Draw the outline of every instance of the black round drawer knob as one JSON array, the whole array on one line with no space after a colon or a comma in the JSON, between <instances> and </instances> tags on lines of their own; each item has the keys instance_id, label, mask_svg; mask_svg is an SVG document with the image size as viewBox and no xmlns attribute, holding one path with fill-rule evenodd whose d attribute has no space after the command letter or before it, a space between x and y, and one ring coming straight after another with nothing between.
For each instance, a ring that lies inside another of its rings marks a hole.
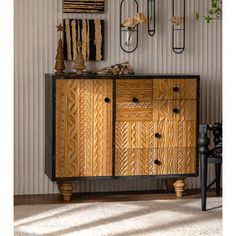
<instances>
[{"instance_id":1,"label":"black round drawer knob","mask_svg":"<svg viewBox=\"0 0 236 236\"><path fill-rule=\"evenodd\" d=\"M174 87L173 90L174 92L178 92L179 90L179 88L178 87Z\"/></svg>"},{"instance_id":2,"label":"black round drawer knob","mask_svg":"<svg viewBox=\"0 0 236 236\"><path fill-rule=\"evenodd\" d=\"M179 113L181 111L177 108L173 108L173 112L175 113Z\"/></svg>"},{"instance_id":3,"label":"black round drawer knob","mask_svg":"<svg viewBox=\"0 0 236 236\"><path fill-rule=\"evenodd\" d=\"M159 165L162 163L160 161L156 159L155 161L154 159L154 164Z\"/></svg>"},{"instance_id":4,"label":"black round drawer knob","mask_svg":"<svg viewBox=\"0 0 236 236\"><path fill-rule=\"evenodd\" d=\"M111 100L107 97L103 100L107 103L111 102L109 101Z\"/></svg>"},{"instance_id":5,"label":"black round drawer knob","mask_svg":"<svg viewBox=\"0 0 236 236\"><path fill-rule=\"evenodd\" d=\"M136 103L138 102L138 98L135 97L131 100Z\"/></svg>"},{"instance_id":6,"label":"black round drawer knob","mask_svg":"<svg viewBox=\"0 0 236 236\"><path fill-rule=\"evenodd\" d=\"M156 138L160 139L161 138L161 134L157 133L155 135Z\"/></svg>"}]
</instances>

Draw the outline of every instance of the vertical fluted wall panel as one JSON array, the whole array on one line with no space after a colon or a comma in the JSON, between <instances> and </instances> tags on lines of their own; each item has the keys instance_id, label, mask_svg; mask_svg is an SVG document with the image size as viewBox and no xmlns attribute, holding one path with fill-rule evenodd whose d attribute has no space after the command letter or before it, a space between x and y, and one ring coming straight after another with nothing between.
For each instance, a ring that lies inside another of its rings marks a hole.
<instances>
[{"instance_id":1,"label":"vertical fluted wall panel","mask_svg":"<svg viewBox=\"0 0 236 236\"><path fill-rule=\"evenodd\" d=\"M128 60L137 72L164 73L178 73L201 74L201 109L200 118L201 122L213 123L222 119L222 32L221 21L215 21L207 25L202 18L198 22L194 18L194 12L198 11L202 14L207 10L210 1L200 0L186 0L186 47L183 54L177 55L171 50L171 25L169 19L171 15L172 0L156 0L157 16L156 22L157 30L153 38L148 35L146 25L140 25L139 30L139 43L138 48L134 53L126 54L119 47L119 0L106 0L105 14L62 14L62 0L15 0L14 37L14 61L15 119L14 123L15 129L15 160L14 164L15 176L15 194L29 194L52 193L57 192L56 184L51 182L44 173L44 74L53 72L58 38L55 26L65 18L96 18L105 20L105 60L101 62L87 62L88 69L100 68ZM121 180L87 181L83 180L76 183L76 190L85 192L98 191L137 190L160 189L165 187L162 180ZM187 183L187 188L199 188L199 178L188 178ZM147 15L146 0L138 0L140 11ZM214 168L209 170L209 180L214 177ZM130 3L130 7L126 9L127 13L131 12L132 4Z\"/></svg>"}]
</instances>

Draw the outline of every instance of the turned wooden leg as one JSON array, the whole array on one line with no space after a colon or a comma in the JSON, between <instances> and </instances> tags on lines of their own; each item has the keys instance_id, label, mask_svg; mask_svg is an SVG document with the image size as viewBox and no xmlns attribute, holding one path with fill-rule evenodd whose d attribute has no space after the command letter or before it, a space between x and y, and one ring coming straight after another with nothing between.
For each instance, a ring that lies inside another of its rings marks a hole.
<instances>
[{"instance_id":1,"label":"turned wooden leg","mask_svg":"<svg viewBox=\"0 0 236 236\"><path fill-rule=\"evenodd\" d=\"M170 192L174 192L175 190L174 186L173 185L176 180L177 179L165 179L165 183L168 191Z\"/></svg>"},{"instance_id":2,"label":"turned wooden leg","mask_svg":"<svg viewBox=\"0 0 236 236\"><path fill-rule=\"evenodd\" d=\"M72 194L73 190L73 185L71 181L67 181L58 183L57 182L59 190L61 195L63 196L63 200L66 201L70 201L71 199Z\"/></svg>"},{"instance_id":3,"label":"turned wooden leg","mask_svg":"<svg viewBox=\"0 0 236 236\"><path fill-rule=\"evenodd\" d=\"M186 186L185 179L181 178L179 179L177 179L174 183L173 185L175 189L176 195L178 198L182 198L185 187Z\"/></svg>"}]
</instances>

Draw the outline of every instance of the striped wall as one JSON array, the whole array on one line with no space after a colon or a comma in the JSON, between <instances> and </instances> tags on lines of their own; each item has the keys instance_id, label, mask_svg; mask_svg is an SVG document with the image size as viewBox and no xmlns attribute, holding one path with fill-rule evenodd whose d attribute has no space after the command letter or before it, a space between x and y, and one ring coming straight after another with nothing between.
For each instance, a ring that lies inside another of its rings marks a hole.
<instances>
[{"instance_id":1,"label":"striped wall","mask_svg":"<svg viewBox=\"0 0 236 236\"><path fill-rule=\"evenodd\" d=\"M174 54L171 49L171 26L169 20L171 13L171 0L157 0L157 31L154 37L147 36L147 26L142 25L139 29L139 47L134 53L126 54L119 48L119 0L105 0L105 14L98 15L84 14L62 14L62 0L15 0L14 13L14 83L15 101L14 124L15 131L14 138L14 170L15 174L14 178L15 194L34 194L53 193L57 192L56 184L51 182L44 173L44 73L53 72L57 43L56 25L64 18L81 18L85 17L103 19L105 20L105 62L90 62L86 65L92 69L106 66L128 60L137 72L166 73L178 73L201 74L201 122L213 122L222 120L222 49L222 35L221 21L217 21L207 24L203 20L195 21L193 16L196 9L202 13L207 10L208 0L186 0L186 48L184 53L180 55ZM162 189L164 185L161 180L107 180L95 182L91 180L76 182L76 191L108 191ZM199 188L199 178L188 178L187 183L187 188ZM146 0L139 0L140 11L146 14ZM214 169L210 169L209 180L214 176Z\"/></svg>"}]
</instances>

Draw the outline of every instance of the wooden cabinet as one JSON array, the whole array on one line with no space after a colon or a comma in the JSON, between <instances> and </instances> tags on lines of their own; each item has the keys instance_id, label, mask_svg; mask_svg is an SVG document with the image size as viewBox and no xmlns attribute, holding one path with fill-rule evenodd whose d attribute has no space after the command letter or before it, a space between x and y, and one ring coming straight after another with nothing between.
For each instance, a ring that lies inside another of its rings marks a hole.
<instances>
[{"instance_id":1,"label":"wooden cabinet","mask_svg":"<svg viewBox=\"0 0 236 236\"><path fill-rule=\"evenodd\" d=\"M92 177L101 178L130 178L152 176L163 178L176 178L175 188L178 196L181 196L185 186L184 178L198 175L197 143L198 99L199 76L166 76L148 75L123 77L99 76L61 76L47 75L45 85L46 105L45 103L46 113L45 119L46 131L46 173L52 181L57 181L60 190L65 200L69 200L72 193L71 181L75 179Z\"/></svg>"},{"instance_id":2,"label":"wooden cabinet","mask_svg":"<svg viewBox=\"0 0 236 236\"><path fill-rule=\"evenodd\" d=\"M112 80L80 80L72 79L70 80L56 80L56 112L55 116L56 128L56 177L70 177L93 176L112 176L112 88Z\"/></svg>"}]
</instances>

